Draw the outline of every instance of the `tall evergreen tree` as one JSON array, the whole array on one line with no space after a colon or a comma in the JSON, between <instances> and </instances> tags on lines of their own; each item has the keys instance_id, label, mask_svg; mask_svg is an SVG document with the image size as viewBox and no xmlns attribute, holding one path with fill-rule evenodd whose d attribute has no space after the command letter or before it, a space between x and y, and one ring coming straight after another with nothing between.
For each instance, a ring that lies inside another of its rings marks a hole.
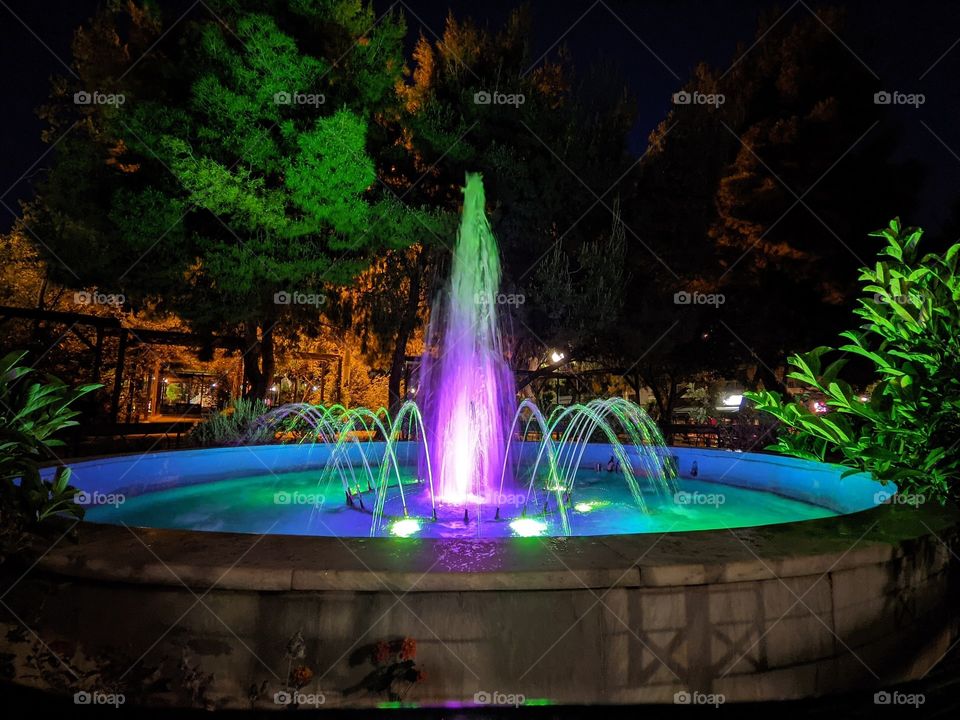
<instances>
[{"instance_id":1,"label":"tall evergreen tree","mask_svg":"<svg viewBox=\"0 0 960 720\"><path fill-rule=\"evenodd\" d=\"M394 14L379 20L357 0L293 0L267 3L223 1L212 4L215 16L203 15L166 28L153 11L133 5L111 6L75 42L81 87L62 86L58 96L69 101L72 90L122 95L123 103L76 106L84 129L65 146L41 196L50 220L74 229L52 234L52 249L65 263L64 275L124 290L132 300L156 294L200 331L231 330L247 337L244 372L250 394L263 397L273 378L277 323L318 317L326 285L348 283L379 249L410 242L408 235L395 233L398 203L377 193L376 168L368 148L371 120L395 102L394 87L402 67L403 20ZM117 29L125 12L161 42L134 59Z\"/></svg>"}]
</instances>

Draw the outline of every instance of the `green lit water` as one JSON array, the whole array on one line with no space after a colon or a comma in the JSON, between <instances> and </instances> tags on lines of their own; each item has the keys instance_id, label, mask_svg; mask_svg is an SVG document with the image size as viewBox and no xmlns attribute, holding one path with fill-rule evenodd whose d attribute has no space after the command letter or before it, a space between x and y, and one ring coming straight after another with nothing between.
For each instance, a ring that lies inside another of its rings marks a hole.
<instances>
[{"instance_id":1,"label":"green lit water","mask_svg":"<svg viewBox=\"0 0 960 720\"><path fill-rule=\"evenodd\" d=\"M364 493L364 508L348 505L338 482L318 486L319 470L233 478L176 487L127 497L121 505L103 505L87 508L87 521L149 527L244 533L368 537L371 528L374 493ZM621 475L580 470L575 491L566 508L573 535L655 533L745 527L789 522L835 516L831 510L769 493L680 478L677 494L666 496L652 492L644 493L648 514L641 513ZM439 507L436 521L432 519L428 490L407 473L404 486L410 518L403 524L398 488L392 486L384 507L385 533L426 537L491 537L530 534L563 535L551 492L545 514L539 502L527 502L526 518L522 519L523 491L506 492L499 498L502 520L494 520L495 505L483 505L479 519L474 505L465 524L463 507ZM540 489L538 499L542 502L547 494Z\"/></svg>"}]
</instances>

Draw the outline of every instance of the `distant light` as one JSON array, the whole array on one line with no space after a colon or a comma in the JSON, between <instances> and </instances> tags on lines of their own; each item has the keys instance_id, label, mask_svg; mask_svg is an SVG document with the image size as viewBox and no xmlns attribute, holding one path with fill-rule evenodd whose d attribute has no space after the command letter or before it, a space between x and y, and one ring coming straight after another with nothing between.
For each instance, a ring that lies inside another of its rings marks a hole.
<instances>
[{"instance_id":1,"label":"distant light","mask_svg":"<svg viewBox=\"0 0 960 720\"><path fill-rule=\"evenodd\" d=\"M545 534L547 527L545 523L531 518L518 518L509 524L514 533L521 537L530 537L539 536Z\"/></svg>"},{"instance_id":2,"label":"distant light","mask_svg":"<svg viewBox=\"0 0 960 720\"><path fill-rule=\"evenodd\" d=\"M167 383L170 381L166 378L164 378L163 381L163 383Z\"/></svg>"},{"instance_id":3,"label":"distant light","mask_svg":"<svg viewBox=\"0 0 960 720\"><path fill-rule=\"evenodd\" d=\"M316 392L318 390L318 386L313 386L312 389L312 391Z\"/></svg>"},{"instance_id":4,"label":"distant light","mask_svg":"<svg viewBox=\"0 0 960 720\"><path fill-rule=\"evenodd\" d=\"M558 363L565 359L564 353L554 350L551 354L551 361L554 363Z\"/></svg>"},{"instance_id":5,"label":"distant light","mask_svg":"<svg viewBox=\"0 0 960 720\"><path fill-rule=\"evenodd\" d=\"M417 533L421 530L421 526L419 520L415 518L406 518L396 521L391 524L388 531L393 535L399 537L409 537Z\"/></svg>"},{"instance_id":6,"label":"distant light","mask_svg":"<svg viewBox=\"0 0 960 720\"><path fill-rule=\"evenodd\" d=\"M743 394L731 394L724 398L722 401L723 406L728 407L738 407L742 404L743 398Z\"/></svg>"},{"instance_id":7,"label":"distant light","mask_svg":"<svg viewBox=\"0 0 960 720\"><path fill-rule=\"evenodd\" d=\"M865 403L869 401L870 400L870 396L866 395L861 395L859 398L860 401Z\"/></svg>"},{"instance_id":8,"label":"distant light","mask_svg":"<svg viewBox=\"0 0 960 720\"><path fill-rule=\"evenodd\" d=\"M212 389L217 387L217 383L215 382L211 384Z\"/></svg>"},{"instance_id":9,"label":"distant light","mask_svg":"<svg viewBox=\"0 0 960 720\"><path fill-rule=\"evenodd\" d=\"M813 408L814 412L822 414L826 413L830 410L827 405L816 400L813 404Z\"/></svg>"},{"instance_id":10,"label":"distant light","mask_svg":"<svg viewBox=\"0 0 960 720\"><path fill-rule=\"evenodd\" d=\"M271 392L276 392L278 388L277 387L276 385L272 385L270 389Z\"/></svg>"},{"instance_id":11,"label":"distant light","mask_svg":"<svg viewBox=\"0 0 960 720\"><path fill-rule=\"evenodd\" d=\"M574 505L573 509L578 512L583 513L589 512L610 505L610 501L592 500L594 501L579 502Z\"/></svg>"}]
</instances>

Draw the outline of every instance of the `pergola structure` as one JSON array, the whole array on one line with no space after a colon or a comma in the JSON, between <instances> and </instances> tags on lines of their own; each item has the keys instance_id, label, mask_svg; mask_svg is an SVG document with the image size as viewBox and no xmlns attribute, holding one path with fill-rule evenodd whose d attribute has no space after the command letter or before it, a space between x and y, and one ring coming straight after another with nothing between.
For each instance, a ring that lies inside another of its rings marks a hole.
<instances>
[{"instance_id":1,"label":"pergola structure","mask_svg":"<svg viewBox=\"0 0 960 720\"><path fill-rule=\"evenodd\" d=\"M195 348L219 348L243 352L244 348L243 339L237 336L225 336L203 335L186 332L124 327L118 318L78 313L6 306L0 306L0 325L11 319L23 319L66 326L63 335L72 334L93 352L92 373L94 379L98 381L103 359L104 342L106 338L114 337L118 339L115 376L112 391L110 409L110 422L115 425L119 412L119 405L127 350L139 344L175 346Z\"/></svg>"}]
</instances>

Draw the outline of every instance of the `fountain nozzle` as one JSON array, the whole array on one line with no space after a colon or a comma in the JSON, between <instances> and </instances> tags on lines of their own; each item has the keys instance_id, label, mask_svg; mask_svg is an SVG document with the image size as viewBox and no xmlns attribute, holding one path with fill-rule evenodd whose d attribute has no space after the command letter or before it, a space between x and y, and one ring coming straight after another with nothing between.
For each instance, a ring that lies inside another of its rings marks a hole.
<instances>
[{"instance_id":1,"label":"fountain nozzle","mask_svg":"<svg viewBox=\"0 0 960 720\"><path fill-rule=\"evenodd\" d=\"M468 510L466 507L464 510L464 518L463 520L465 524L469 524L469 517Z\"/></svg>"}]
</instances>

